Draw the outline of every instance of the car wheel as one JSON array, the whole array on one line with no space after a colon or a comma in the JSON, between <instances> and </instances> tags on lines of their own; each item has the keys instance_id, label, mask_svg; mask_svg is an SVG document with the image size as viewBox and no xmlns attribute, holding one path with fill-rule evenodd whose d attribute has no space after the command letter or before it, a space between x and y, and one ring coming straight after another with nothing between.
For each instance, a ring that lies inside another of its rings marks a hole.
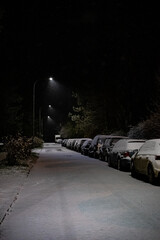
<instances>
[{"instance_id":1,"label":"car wheel","mask_svg":"<svg viewBox=\"0 0 160 240\"><path fill-rule=\"evenodd\" d=\"M101 155L101 160L104 161L105 161L104 157L105 156Z\"/></svg>"},{"instance_id":2,"label":"car wheel","mask_svg":"<svg viewBox=\"0 0 160 240\"><path fill-rule=\"evenodd\" d=\"M149 166L148 169L148 179L149 183L153 184L155 179L155 178L152 166Z\"/></svg>"},{"instance_id":3,"label":"car wheel","mask_svg":"<svg viewBox=\"0 0 160 240\"><path fill-rule=\"evenodd\" d=\"M119 158L117 164L117 169L120 170L121 170L121 160Z\"/></svg>"},{"instance_id":4,"label":"car wheel","mask_svg":"<svg viewBox=\"0 0 160 240\"><path fill-rule=\"evenodd\" d=\"M108 159L107 154L104 158L104 161L108 162Z\"/></svg>"},{"instance_id":5,"label":"car wheel","mask_svg":"<svg viewBox=\"0 0 160 240\"><path fill-rule=\"evenodd\" d=\"M108 166L111 167L111 161L109 156L108 161Z\"/></svg>"},{"instance_id":6,"label":"car wheel","mask_svg":"<svg viewBox=\"0 0 160 240\"><path fill-rule=\"evenodd\" d=\"M99 160L102 160L102 156L100 152L98 156Z\"/></svg>"}]
</instances>

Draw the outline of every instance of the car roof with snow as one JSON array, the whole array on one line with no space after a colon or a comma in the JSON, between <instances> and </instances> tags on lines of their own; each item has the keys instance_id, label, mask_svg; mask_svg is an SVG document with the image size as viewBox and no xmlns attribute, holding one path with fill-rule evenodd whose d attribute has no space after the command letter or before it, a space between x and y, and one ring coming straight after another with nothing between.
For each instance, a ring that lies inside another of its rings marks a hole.
<instances>
[{"instance_id":1,"label":"car roof with snow","mask_svg":"<svg viewBox=\"0 0 160 240\"><path fill-rule=\"evenodd\" d=\"M147 140L140 149L138 153L139 154L143 154L147 155L145 154L152 155L158 155L156 154L160 155L160 139L149 139L151 140Z\"/></svg>"}]
</instances>

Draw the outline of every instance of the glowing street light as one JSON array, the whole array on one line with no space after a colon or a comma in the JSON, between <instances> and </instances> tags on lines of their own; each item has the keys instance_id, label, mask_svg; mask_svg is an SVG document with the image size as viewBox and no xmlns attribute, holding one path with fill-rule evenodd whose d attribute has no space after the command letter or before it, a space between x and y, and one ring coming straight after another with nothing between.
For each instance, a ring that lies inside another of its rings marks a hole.
<instances>
[{"instance_id":1,"label":"glowing street light","mask_svg":"<svg viewBox=\"0 0 160 240\"><path fill-rule=\"evenodd\" d=\"M37 79L34 83L33 88L33 125L32 123L33 131L33 138L35 135L35 88L38 81Z\"/></svg>"},{"instance_id":2,"label":"glowing street light","mask_svg":"<svg viewBox=\"0 0 160 240\"><path fill-rule=\"evenodd\" d=\"M47 118L51 120L55 120L50 116L48 114Z\"/></svg>"}]
</instances>

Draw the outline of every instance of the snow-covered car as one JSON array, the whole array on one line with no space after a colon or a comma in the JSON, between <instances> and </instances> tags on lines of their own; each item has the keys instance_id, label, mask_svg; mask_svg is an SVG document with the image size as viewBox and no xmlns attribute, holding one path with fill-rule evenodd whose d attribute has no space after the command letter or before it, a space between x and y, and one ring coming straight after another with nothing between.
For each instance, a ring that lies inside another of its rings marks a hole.
<instances>
[{"instance_id":1,"label":"snow-covered car","mask_svg":"<svg viewBox=\"0 0 160 240\"><path fill-rule=\"evenodd\" d=\"M93 139L89 148L88 155L91 157L98 158L99 154L100 147L105 140L106 139L111 135L96 135Z\"/></svg>"},{"instance_id":2,"label":"snow-covered car","mask_svg":"<svg viewBox=\"0 0 160 240\"><path fill-rule=\"evenodd\" d=\"M108 158L109 154L113 147L116 143L117 142L121 139L126 139L129 137L122 136L118 136L112 135L110 136L106 139L105 140L101 147L100 148L99 159L104 161L108 162Z\"/></svg>"},{"instance_id":3,"label":"snow-covered car","mask_svg":"<svg viewBox=\"0 0 160 240\"><path fill-rule=\"evenodd\" d=\"M88 155L88 151L92 141L92 139L88 140L90 139L87 140L82 144L81 149L81 154L84 155Z\"/></svg>"},{"instance_id":4,"label":"snow-covered car","mask_svg":"<svg viewBox=\"0 0 160 240\"><path fill-rule=\"evenodd\" d=\"M75 144L75 149L74 150L78 152L81 152L81 148L83 144L86 140L93 140L90 138L80 138L79 140L78 138L76 145Z\"/></svg>"},{"instance_id":5,"label":"snow-covered car","mask_svg":"<svg viewBox=\"0 0 160 240\"><path fill-rule=\"evenodd\" d=\"M147 176L150 183L154 183L155 180L159 178L160 178L160 139L150 139L152 140L147 140L135 155L132 157L131 162L131 175L134 176L138 173L142 174Z\"/></svg>"},{"instance_id":6,"label":"snow-covered car","mask_svg":"<svg viewBox=\"0 0 160 240\"><path fill-rule=\"evenodd\" d=\"M108 164L110 167L114 167L120 170L125 168L129 170L130 170L131 162L131 158L133 154L139 150L141 146L145 143L145 140L141 139L122 139L115 143L115 144L108 157Z\"/></svg>"}]
</instances>

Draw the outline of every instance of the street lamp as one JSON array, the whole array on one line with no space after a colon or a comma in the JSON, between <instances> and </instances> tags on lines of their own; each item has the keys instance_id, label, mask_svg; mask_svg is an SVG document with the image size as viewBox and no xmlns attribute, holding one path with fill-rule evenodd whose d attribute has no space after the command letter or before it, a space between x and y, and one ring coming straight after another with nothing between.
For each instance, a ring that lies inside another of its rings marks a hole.
<instances>
[{"instance_id":1,"label":"street lamp","mask_svg":"<svg viewBox=\"0 0 160 240\"><path fill-rule=\"evenodd\" d=\"M50 120L54 120L52 116L48 115L47 118Z\"/></svg>"},{"instance_id":2,"label":"street lamp","mask_svg":"<svg viewBox=\"0 0 160 240\"><path fill-rule=\"evenodd\" d=\"M36 85L38 81L37 79L34 83L33 88L33 117L32 128L33 126L32 132L34 138L35 135L35 91ZM53 78L51 77L48 78L50 79L48 80L53 81Z\"/></svg>"},{"instance_id":3,"label":"street lamp","mask_svg":"<svg viewBox=\"0 0 160 240\"><path fill-rule=\"evenodd\" d=\"M38 81L37 79L34 83L33 88L33 125L32 123L33 131L33 139L35 135L35 87Z\"/></svg>"}]
</instances>

